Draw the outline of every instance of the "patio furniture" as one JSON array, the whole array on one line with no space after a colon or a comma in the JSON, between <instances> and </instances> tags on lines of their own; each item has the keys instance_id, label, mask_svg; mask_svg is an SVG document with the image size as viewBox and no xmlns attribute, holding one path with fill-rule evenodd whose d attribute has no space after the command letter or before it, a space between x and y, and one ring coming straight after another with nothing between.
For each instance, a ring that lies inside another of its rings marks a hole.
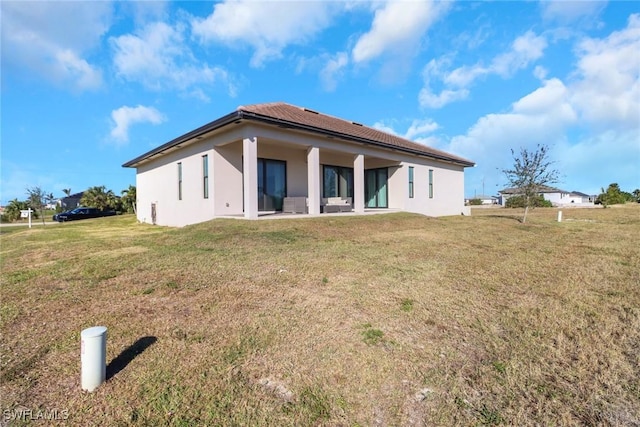
<instances>
[{"instance_id":1,"label":"patio furniture","mask_svg":"<svg viewBox=\"0 0 640 427\"><path fill-rule=\"evenodd\" d=\"M285 197L283 201L283 207L282 212L285 213L303 213L301 214L307 213L307 197Z\"/></svg>"},{"instance_id":2,"label":"patio furniture","mask_svg":"<svg viewBox=\"0 0 640 427\"><path fill-rule=\"evenodd\" d=\"M351 197L331 197L327 198L323 198L322 203L323 213L328 213L349 212L352 210Z\"/></svg>"}]
</instances>

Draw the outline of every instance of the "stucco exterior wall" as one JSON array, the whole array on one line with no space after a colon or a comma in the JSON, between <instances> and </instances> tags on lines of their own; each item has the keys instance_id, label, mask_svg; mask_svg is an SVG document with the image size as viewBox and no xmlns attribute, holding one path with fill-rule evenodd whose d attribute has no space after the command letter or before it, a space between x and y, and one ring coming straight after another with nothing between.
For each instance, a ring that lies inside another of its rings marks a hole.
<instances>
[{"instance_id":1,"label":"stucco exterior wall","mask_svg":"<svg viewBox=\"0 0 640 427\"><path fill-rule=\"evenodd\" d=\"M555 205L568 205L573 204L582 203L582 197L578 196L573 196L569 193L563 193L555 192L553 193L544 193L543 197L550 202Z\"/></svg>"},{"instance_id":2,"label":"stucco exterior wall","mask_svg":"<svg viewBox=\"0 0 640 427\"><path fill-rule=\"evenodd\" d=\"M156 223L162 225L181 226L206 221L212 217L214 202L211 179L209 179L209 199L204 199L202 156L208 155L210 176L212 168L213 148L209 141L203 141L146 163L138 168L136 179L138 206L138 219L143 222L152 223L151 205L156 204ZM182 162L182 201L178 196L178 162Z\"/></svg>"},{"instance_id":3,"label":"stucco exterior wall","mask_svg":"<svg viewBox=\"0 0 640 427\"><path fill-rule=\"evenodd\" d=\"M404 163L403 167L405 179L407 183L406 192L406 210L412 212L419 213L430 216L440 216L459 215L463 213L467 214L471 211L464 207L464 177L463 168L448 164L419 160ZM414 166L414 198L409 198L408 186L409 166ZM429 170L433 170L433 197L429 197Z\"/></svg>"},{"instance_id":4,"label":"stucco exterior wall","mask_svg":"<svg viewBox=\"0 0 640 427\"><path fill-rule=\"evenodd\" d=\"M141 164L137 170L138 220L151 223L151 205L156 204L156 223L161 225L180 226L206 221L219 216L243 214L243 138L257 136L257 157L286 161L287 195L294 197L307 196L309 177L307 167L307 150L311 147L319 147L319 171L320 195L322 191L323 164L354 168L354 159L357 154L364 155L364 169L388 168L388 207L433 216L458 215L471 212L464 205L464 167L405 153L345 142L285 129L277 129L261 126L238 126L229 132L219 133ZM202 155L207 155L209 163L209 198L205 199L203 194ZM414 198L409 198L408 171L410 166L414 166ZM178 200L178 162L182 162L182 200ZM429 198L429 169L433 170L433 198Z\"/></svg>"},{"instance_id":5,"label":"stucco exterior wall","mask_svg":"<svg viewBox=\"0 0 640 427\"><path fill-rule=\"evenodd\" d=\"M242 160L242 141L232 143L220 146L215 146L213 152L213 167L210 173L213 177L211 185L213 189L214 205L214 209L211 214L216 216L233 215L241 215L243 211Z\"/></svg>"}]
</instances>

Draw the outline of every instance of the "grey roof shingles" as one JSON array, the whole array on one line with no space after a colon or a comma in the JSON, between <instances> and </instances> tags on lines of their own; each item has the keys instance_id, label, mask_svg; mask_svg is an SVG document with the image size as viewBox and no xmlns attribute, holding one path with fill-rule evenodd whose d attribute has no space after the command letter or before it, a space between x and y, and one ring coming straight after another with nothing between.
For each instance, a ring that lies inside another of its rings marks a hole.
<instances>
[{"instance_id":1,"label":"grey roof shingles","mask_svg":"<svg viewBox=\"0 0 640 427\"><path fill-rule=\"evenodd\" d=\"M476 165L472 161L411 141L407 139L350 121L324 114L308 109L281 102L274 102L237 107L236 111L175 139L124 164L123 167L134 167L138 163L166 150L203 134L241 120L250 120L312 132L386 148L393 149L455 163L466 167Z\"/></svg>"}]
</instances>

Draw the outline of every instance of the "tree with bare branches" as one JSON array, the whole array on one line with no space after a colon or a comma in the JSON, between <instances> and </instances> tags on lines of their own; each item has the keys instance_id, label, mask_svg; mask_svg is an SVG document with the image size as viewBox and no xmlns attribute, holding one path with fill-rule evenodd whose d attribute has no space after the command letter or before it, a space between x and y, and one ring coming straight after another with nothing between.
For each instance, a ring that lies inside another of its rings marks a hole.
<instances>
[{"instance_id":1,"label":"tree with bare branches","mask_svg":"<svg viewBox=\"0 0 640 427\"><path fill-rule=\"evenodd\" d=\"M520 148L519 155L511 148L514 163L511 169L503 169L503 173L505 174L510 185L518 190L518 195L523 197L524 201L524 215L521 223L525 223L529 208L533 206L533 202L535 198L540 192L541 188L557 182L559 175L558 171L551 168L554 162L549 159L549 148L545 145L538 144L535 150L529 150L525 148Z\"/></svg>"}]
</instances>

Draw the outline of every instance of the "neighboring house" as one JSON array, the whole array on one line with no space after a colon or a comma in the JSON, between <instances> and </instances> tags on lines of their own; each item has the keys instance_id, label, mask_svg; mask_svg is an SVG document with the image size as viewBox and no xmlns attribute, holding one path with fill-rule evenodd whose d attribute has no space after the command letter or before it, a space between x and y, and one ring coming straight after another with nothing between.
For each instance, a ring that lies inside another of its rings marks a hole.
<instances>
[{"instance_id":1,"label":"neighboring house","mask_svg":"<svg viewBox=\"0 0 640 427\"><path fill-rule=\"evenodd\" d=\"M540 186L538 194L543 196L544 199L550 202L555 206L582 205L586 205L593 204L594 198L583 193L575 192L570 192L556 188L547 186ZM508 188L499 192L500 196L500 205L506 206L506 202L510 197L517 196L522 192L517 188Z\"/></svg>"},{"instance_id":2,"label":"neighboring house","mask_svg":"<svg viewBox=\"0 0 640 427\"><path fill-rule=\"evenodd\" d=\"M80 201L85 192L79 192L60 199L60 205L63 211L70 210L80 206Z\"/></svg>"},{"instance_id":3,"label":"neighboring house","mask_svg":"<svg viewBox=\"0 0 640 427\"><path fill-rule=\"evenodd\" d=\"M597 197L597 195L590 195L580 192L576 191L572 191L571 194L581 199L580 203L585 204L594 203Z\"/></svg>"},{"instance_id":4,"label":"neighboring house","mask_svg":"<svg viewBox=\"0 0 640 427\"><path fill-rule=\"evenodd\" d=\"M499 198L495 196L483 195L478 195L473 197L466 200L467 205L472 200L480 200L482 205L493 205L498 204L498 202Z\"/></svg>"},{"instance_id":5,"label":"neighboring house","mask_svg":"<svg viewBox=\"0 0 640 427\"><path fill-rule=\"evenodd\" d=\"M472 161L356 123L285 103L268 103L240 107L235 111L168 142L126 163L122 167L137 168L136 181L139 221L172 226L182 226L225 216L242 216L256 219L261 212L280 212L285 204L292 206L291 199L302 200L308 214L317 215L324 211L336 211L336 204L324 209L326 201L342 200L339 211L343 211L345 202L357 214L369 209L393 209L435 216L468 214L470 209L464 206L464 168L474 166Z\"/></svg>"}]
</instances>

